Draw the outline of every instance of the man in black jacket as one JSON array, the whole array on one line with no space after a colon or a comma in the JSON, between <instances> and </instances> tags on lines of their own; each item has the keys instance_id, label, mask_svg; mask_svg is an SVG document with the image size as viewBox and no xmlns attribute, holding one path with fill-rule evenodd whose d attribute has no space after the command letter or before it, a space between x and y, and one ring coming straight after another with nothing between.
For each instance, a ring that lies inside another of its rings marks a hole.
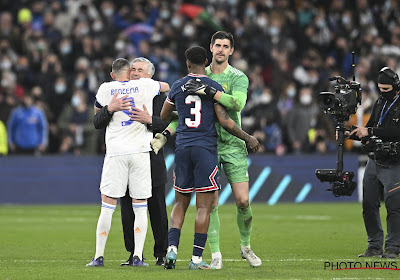
<instances>
[{"instance_id":1,"label":"man in black jacket","mask_svg":"<svg viewBox=\"0 0 400 280\"><path fill-rule=\"evenodd\" d=\"M152 187L152 197L148 199L148 207L153 235L155 240L154 251L154 256L156 259L156 265L163 265L166 253L168 238L168 222L165 199L166 169L163 150L161 148L156 155L153 151L150 152ZM138 121L147 125L148 129L154 132L153 134L160 133L167 127L169 123L161 120L160 115L161 109L166 98L166 94L161 94L153 97L153 116L150 115L145 106L142 110L136 107L131 116L132 121ZM126 250L131 253L127 262L120 264L123 266L132 265L132 261L134 249L134 214L131 199L129 195L129 190L126 195L120 199L122 223ZM116 98L108 105L102 108L94 117L94 125L96 129L106 128L112 117L114 112L122 110L130 110L129 101L122 98ZM146 58L141 57L133 60L131 66L130 79L151 78L155 71L154 65ZM160 81L160 91L163 92L169 91L169 84Z\"/></svg>"},{"instance_id":2,"label":"man in black jacket","mask_svg":"<svg viewBox=\"0 0 400 280\"><path fill-rule=\"evenodd\" d=\"M165 200L165 185L167 180L166 169L163 149L156 154L152 151L150 152L152 187L152 197L148 199L148 207L151 225L155 242L154 247L154 256L156 259L156 265L163 265L168 243L168 221ZM154 97L153 102L153 112L152 117L145 107L143 110L136 108L131 119L146 124L149 130L153 131L153 134L160 133L168 126L169 122L162 121L159 114L166 98L166 94L161 94ZM134 233L133 231L134 217L131 200L128 193L120 199L121 211L121 216L126 250L131 253L127 262L120 264L123 266L128 265L132 265L132 260L134 249ZM155 69L154 65L146 58L140 57L133 60L131 64L131 79L150 78L154 75Z\"/></svg>"},{"instance_id":3,"label":"man in black jacket","mask_svg":"<svg viewBox=\"0 0 400 280\"><path fill-rule=\"evenodd\" d=\"M363 217L366 230L368 237L368 246L365 252L358 257L370 257L397 258L400 250L400 158L398 155L400 151L394 143L400 144L400 81L398 75L388 67L385 67L380 70L378 78L378 87L381 95L374 105L370 119L365 127L358 127L348 134L352 140L356 138L364 140L370 148L369 159L365 169L363 181ZM384 234L381 224L381 221L379 212L380 200L382 193L387 211L387 234L384 245ZM377 145L372 143L379 143L380 139L383 145ZM383 243L385 250L383 254ZM379 141L375 140L377 137Z\"/></svg>"}]
</instances>

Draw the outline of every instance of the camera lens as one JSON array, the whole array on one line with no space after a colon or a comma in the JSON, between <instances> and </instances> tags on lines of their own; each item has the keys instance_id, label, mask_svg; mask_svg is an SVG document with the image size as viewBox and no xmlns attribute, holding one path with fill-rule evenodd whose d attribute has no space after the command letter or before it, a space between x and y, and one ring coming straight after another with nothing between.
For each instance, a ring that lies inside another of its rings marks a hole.
<instances>
[{"instance_id":1,"label":"camera lens","mask_svg":"<svg viewBox=\"0 0 400 280\"><path fill-rule=\"evenodd\" d=\"M334 108L337 102L337 100L333 93L327 92L322 92L324 93L320 93L318 100L319 100L319 104L322 109L330 109Z\"/></svg>"}]
</instances>

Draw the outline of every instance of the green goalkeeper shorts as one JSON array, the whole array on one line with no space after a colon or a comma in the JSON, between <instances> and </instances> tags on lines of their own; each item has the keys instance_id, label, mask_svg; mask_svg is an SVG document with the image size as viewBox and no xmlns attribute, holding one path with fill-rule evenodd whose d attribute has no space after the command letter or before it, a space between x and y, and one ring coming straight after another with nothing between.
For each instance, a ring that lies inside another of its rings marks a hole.
<instances>
[{"instance_id":1,"label":"green goalkeeper shorts","mask_svg":"<svg viewBox=\"0 0 400 280\"><path fill-rule=\"evenodd\" d=\"M247 156L246 151L242 152L235 152L237 151L227 154L218 155L219 166L223 165L222 166L225 174L230 184L235 183L244 182L248 182L249 180L247 160Z\"/></svg>"}]
</instances>

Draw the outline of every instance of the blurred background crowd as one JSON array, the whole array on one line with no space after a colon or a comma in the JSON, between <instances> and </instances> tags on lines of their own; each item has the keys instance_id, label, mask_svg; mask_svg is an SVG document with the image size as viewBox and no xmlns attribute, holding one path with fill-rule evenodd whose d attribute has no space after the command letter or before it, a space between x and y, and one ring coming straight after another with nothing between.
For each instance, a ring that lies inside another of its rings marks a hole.
<instances>
[{"instance_id":1,"label":"blurred background crowd","mask_svg":"<svg viewBox=\"0 0 400 280\"><path fill-rule=\"evenodd\" d=\"M398 0L248 0L171 1L151 0L59 0L16 0L12 1L0 0L0 155L17 153L90 155L104 153L104 130L95 130L92 123L95 94L101 83L110 80L111 62L119 56L132 60L140 55L149 58L156 67L155 79L171 83L187 74L183 51L193 45L200 45L208 50L212 34L219 29L231 32L235 39L235 51L229 63L244 72L250 79L247 104L242 112L242 127L262 142L260 153L274 153L280 155L295 153L336 153L335 122L319 109L316 98L319 92L333 90L334 83L328 81L329 77L337 75L350 79L353 73L351 58L352 50L356 53L355 78L362 86L362 105L348 123L363 125L369 117L371 106L378 96L376 86L377 72L385 65L399 73L400 41L400 5ZM346 148L352 152L360 149L352 142L346 142Z\"/></svg>"}]
</instances>

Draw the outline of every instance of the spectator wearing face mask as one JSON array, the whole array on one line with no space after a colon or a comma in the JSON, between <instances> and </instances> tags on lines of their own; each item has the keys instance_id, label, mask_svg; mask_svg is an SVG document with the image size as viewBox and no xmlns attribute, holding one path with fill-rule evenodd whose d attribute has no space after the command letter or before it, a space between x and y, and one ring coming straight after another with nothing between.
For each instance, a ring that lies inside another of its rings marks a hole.
<instances>
[{"instance_id":1,"label":"spectator wearing face mask","mask_svg":"<svg viewBox=\"0 0 400 280\"><path fill-rule=\"evenodd\" d=\"M62 134L62 139L60 148L60 152L63 154L71 153L75 155L94 153L90 148L95 148L95 145L89 145L88 141L90 142L91 137L94 133L94 129L92 123L93 110L88 106L85 98L86 94L82 89L76 89L73 94L70 103L65 106L63 111L60 116L58 124Z\"/></svg>"},{"instance_id":2,"label":"spectator wearing face mask","mask_svg":"<svg viewBox=\"0 0 400 280\"><path fill-rule=\"evenodd\" d=\"M295 153L301 153L309 151L309 146L308 133L311 128L315 126L316 121L316 117L318 113L318 109L313 102L312 89L310 86L305 86L300 89L298 101L288 113L287 116L287 129L291 150Z\"/></svg>"},{"instance_id":3,"label":"spectator wearing face mask","mask_svg":"<svg viewBox=\"0 0 400 280\"><path fill-rule=\"evenodd\" d=\"M279 97L277 104L279 110L282 118L285 119L288 111L290 111L294 104L297 93L296 84L292 81L283 85L283 92Z\"/></svg>"},{"instance_id":4,"label":"spectator wearing face mask","mask_svg":"<svg viewBox=\"0 0 400 280\"><path fill-rule=\"evenodd\" d=\"M250 130L255 132L252 134L264 145L262 151L269 152L276 152L277 154L281 154L282 139L281 124L281 119L279 111L277 107L276 101L273 96L270 88L266 87L259 96L255 99L253 104L249 110L246 114L251 114L251 118L253 121ZM248 118L244 118L248 120Z\"/></svg>"},{"instance_id":5,"label":"spectator wearing face mask","mask_svg":"<svg viewBox=\"0 0 400 280\"><path fill-rule=\"evenodd\" d=\"M67 82L66 77L59 75L55 80L52 87L50 87L45 97L46 101L49 105L49 107L51 110L54 116L54 120L57 121L59 117L59 116L63 109L65 104L66 104L70 101L71 97L70 89Z\"/></svg>"},{"instance_id":6,"label":"spectator wearing face mask","mask_svg":"<svg viewBox=\"0 0 400 280\"><path fill-rule=\"evenodd\" d=\"M22 154L40 154L46 151L48 136L48 127L47 120L43 111L34 105L34 99L30 93L24 96L22 105L14 109L11 113L8 124L8 140L11 153Z\"/></svg>"}]
</instances>

